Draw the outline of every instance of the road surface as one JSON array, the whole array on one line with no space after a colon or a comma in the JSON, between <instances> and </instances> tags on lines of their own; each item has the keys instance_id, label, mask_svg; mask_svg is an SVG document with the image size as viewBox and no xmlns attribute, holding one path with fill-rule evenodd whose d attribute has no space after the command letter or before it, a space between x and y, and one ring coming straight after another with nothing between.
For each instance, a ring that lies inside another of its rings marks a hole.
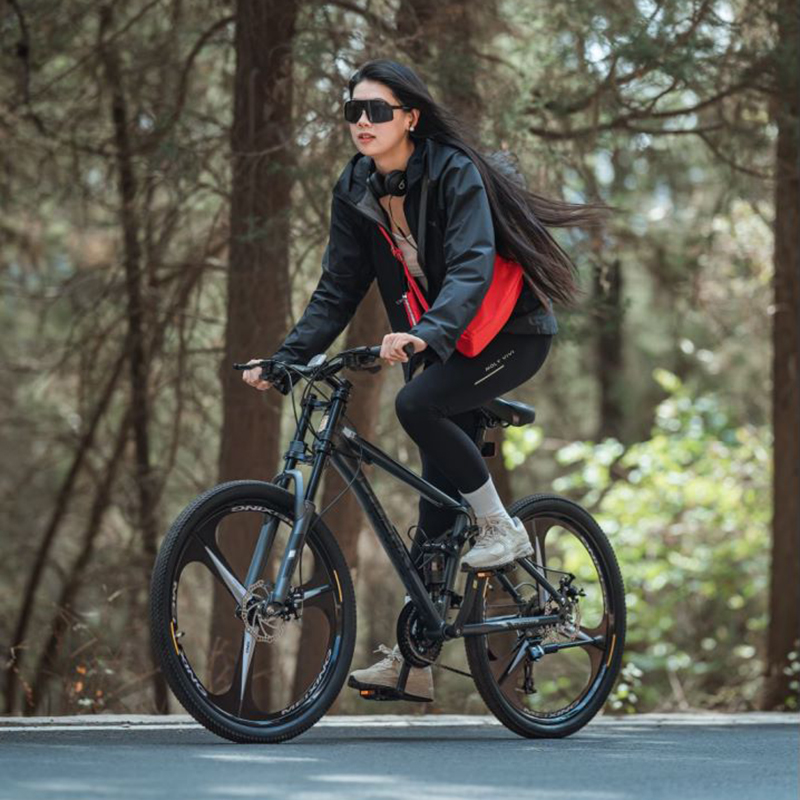
<instances>
[{"instance_id":1,"label":"road surface","mask_svg":"<svg viewBox=\"0 0 800 800\"><path fill-rule=\"evenodd\" d=\"M605 800L662 798L672 800L797 800L800 716L775 714L709 715L640 715L623 718L599 717L575 735L561 740L527 740L514 735L490 717L422 716L327 717L300 737L279 745L238 745L216 737L185 716L159 717L100 716L44 719L0 718L0 800L123 798L167 798L177 800L256 798L263 800L412 800L486 800L503 797L512 800Z\"/></svg>"}]
</instances>

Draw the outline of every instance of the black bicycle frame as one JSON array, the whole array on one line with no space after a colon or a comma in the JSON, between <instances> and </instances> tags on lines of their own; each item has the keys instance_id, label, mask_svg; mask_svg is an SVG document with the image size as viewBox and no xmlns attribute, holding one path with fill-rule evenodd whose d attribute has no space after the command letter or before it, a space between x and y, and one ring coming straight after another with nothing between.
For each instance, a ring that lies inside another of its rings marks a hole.
<instances>
[{"instance_id":1,"label":"black bicycle frame","mask_svg":"<svg viewBox=\"0 0 800 800\"><path fill-rule=\"evenodd\" d=\"M451 542L458 542L469 521L469 507L455 500L393 459L379 448L366 441L350 428L343 427L340 434L349 447L349 453L340 447L331 456L331 461L345 482L350 485L356 497L424 622L429 636L437 638L448 638L449 630L442 614L431 599L423 582L398 531L387 515L371 486L361 470L356 471L352 462L360 457L363 463L376 465L412 488L432 503L458 513L450 538ZM455 557L446 560L445 589L450 590L455 581Z\"/></svg>"},{"instance_id":2,"label":"black bicycle frame","mask_svg":"<svg viewBox=\"0 0 800 800\"><path fill-rule=\"evenodd\" d=\"M308 528L316 510L314 499L328 458L353 491L426 627L426 635L435 640L550 625L559 621L558 615L496 617L481 624L463 624L476 598L483 592L491 570L478 570L470 573L457 619L449 625L446 621L457 571L460 551L467 538L465 534L472 517L469 506L454 499L395 460L381 449L362 438L353 429L340 424L353 386L347 379L328 379L334 391L330 400L321 401L313 394L303 401L303 408L294 437L284 456L285 468L273 482L285 489L293 482L295 493L295 518L270 598L271 603L280 604L286 602L295 566L302 550ZM432 503L457 513L456 522L444 545L449 557L445 558L444 590L438 607L431 598L398 531L387 515L366 477L357 465L374 464L409 486ZM265 565L274 538L278 520L272 516L262 527L247 576L247 586L255 581ZM306 454L305 438L311 423L311 415L317 408L325 411L313 446L311 459ZM521 559L522 567L556 599L561 595L529 559ZM307 487L297 466L299 462L313 464Z\"/></svg>"}]
</instances>

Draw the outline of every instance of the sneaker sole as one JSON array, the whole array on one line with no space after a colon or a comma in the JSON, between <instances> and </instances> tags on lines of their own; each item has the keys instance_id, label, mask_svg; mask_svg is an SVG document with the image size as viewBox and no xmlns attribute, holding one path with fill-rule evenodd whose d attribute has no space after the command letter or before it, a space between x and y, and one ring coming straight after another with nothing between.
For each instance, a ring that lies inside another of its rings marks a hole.
<instances>
[{"instance_id":1,"label":"sneaker sole","mask_svg":"<svg viewBox=\"0 0 800 800\"><path fill-rule=\"evenodd\" d=\"M497 569L511 564L518 559L534 554L534 549L531 543L529 542L516 550L514 554L505 561L499 563L486 566L473 566L462 561L461 567L462 571L489 570Z\"/></svg>"},{"instance_id":2,"label":"sneaker sole","mask_svg":"<svg viewBox=\"0 0 800 800\"><path fill-rule=\"evenodd\" d=\"M347 685L352 688L362 691L368 691L376 693L374 697L363 697L363 699L370 700L397 701L402 700L416 702L433 702L433 697L425 697L413 695L385 685L363 683L350 676L347 681Z\"/></svg>"}]
</instances>

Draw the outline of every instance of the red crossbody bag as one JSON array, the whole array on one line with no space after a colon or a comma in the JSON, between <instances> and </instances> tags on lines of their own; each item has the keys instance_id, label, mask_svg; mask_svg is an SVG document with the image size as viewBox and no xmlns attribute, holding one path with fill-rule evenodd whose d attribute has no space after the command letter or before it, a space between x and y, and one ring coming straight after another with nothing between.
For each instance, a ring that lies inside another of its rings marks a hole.
<instances>
[{"instance_id":1,"label":"red crossbody bag","mask_svg":"<svg viewBox=\"0 0 800 800\"><path fill-rule=\"evenodd\" d=\"M456 343L456 349L465 356L473 357L479 354L500 330L510 317L523 288L523 270L519 263L496 254L491 285L475 315ZM411 326L415 325L428 309L429 305L408 267L402 252L385 228L379 225L381 231L391 247L393 255L403 264L408 289L400 299L404 306ZM418 262L423 266L428 177L427 172L423 175L418 230Z\"/></svg>"}]
</instances>

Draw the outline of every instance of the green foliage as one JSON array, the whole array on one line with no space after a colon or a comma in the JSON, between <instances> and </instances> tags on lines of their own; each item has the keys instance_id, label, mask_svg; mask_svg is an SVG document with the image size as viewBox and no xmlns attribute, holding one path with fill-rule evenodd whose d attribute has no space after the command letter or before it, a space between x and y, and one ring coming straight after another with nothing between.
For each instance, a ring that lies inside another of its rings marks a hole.
<instances>
[{"instance_id":1,"label":"green foliage","mask_svg":"<svg viewBox=\"0 0 800 800\"><path fill-rule=\"evenodd\" d=\"M638 710L691 705L752 708L763 666L762 635L765 630L771 508L771 430L766 426L736 425L718 394L708 393L695 397L676 375L658 368L652 375L668 396L658 405L650 438L626 448L612 437L599 442L578 441L558 449L557 462L573 470L554 481L553 490L576 498L591 511L611 539L623 571L629 617L626 660L644 673L639 687L625 678L626 691L615 698L615 708L627 708L636 697ZM541 433L509 428L503 453L511 469L541 444Z\"/></svg>"},{"instance_id":2,"label":"green foliage","mask_svg":"<svg viewBox=\"0 0 800 800\"><path fill-rule=\"evenodd\" d=\"M785 674L791 678L789 685L790 693L785 702L786 709L796 711L798 708L798 697L800 694L800 652L797 651L800 646L800 639L795 641L795 649L787 655L788 665L784 669Z\"/></svg>"},{"instance_id":3,"label":"green foliage","mask_svg":"<svg viewBox=\"0 0 800 800\"><path fill-rule=\"evenodd\" d=\"M642 684L642 670L638 668L634 662L629 660L622 668L621 674L609 699L609 705L613 711L628 713L636 713L639 709L639 697L638 692Z\"/></svg>"}]
</instances>

